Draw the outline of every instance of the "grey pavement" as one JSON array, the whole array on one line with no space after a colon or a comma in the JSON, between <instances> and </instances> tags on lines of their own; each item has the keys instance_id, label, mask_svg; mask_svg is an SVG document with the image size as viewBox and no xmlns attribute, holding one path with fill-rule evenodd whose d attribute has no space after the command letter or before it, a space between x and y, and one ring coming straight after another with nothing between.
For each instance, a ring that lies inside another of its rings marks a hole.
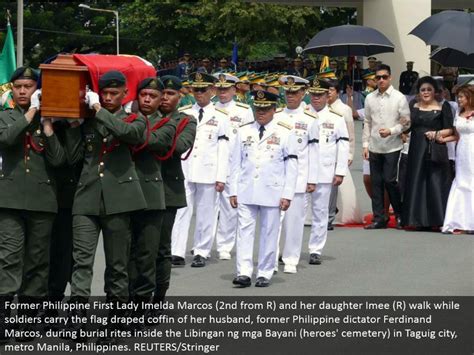
<instances>
[{"instance_id":1,"label":"grey pavement","mask_svg":"<svg viewBox=\"0 0 474 355\"><path fill-rule=\"evenodd\" d=\"M188 254L185 267L173 268L169 295L178 296L194 295L251 296L257 295L344 296L425 296L429 295L444 296L474 296L474 235L446 235L430 232L409 232L392 229L373 231L366 231L361 228L336 227L334 231L329 232L328 241L323 252L322 265L309 265L307 248L310 227L305 227L302 255L297 274L284 274L282 268L272 279L270 288L260 288L252 287L241 289L232 287L232 280L235 275L235 253L232 253L233 260L219 261L215 251L205 268L190 268L192 256ZM356 154L351 169L361 209L365 214L371 211L370 201L366 193L362 182L361 137L362 122L356 122ZM104 254L100 242L97 253L92 291L93 295L103 295ZM190 251L192 243L192 229L187 243ZM258 246L258 236L254 248L256 261Z\"/></svg>"}]
</instances>

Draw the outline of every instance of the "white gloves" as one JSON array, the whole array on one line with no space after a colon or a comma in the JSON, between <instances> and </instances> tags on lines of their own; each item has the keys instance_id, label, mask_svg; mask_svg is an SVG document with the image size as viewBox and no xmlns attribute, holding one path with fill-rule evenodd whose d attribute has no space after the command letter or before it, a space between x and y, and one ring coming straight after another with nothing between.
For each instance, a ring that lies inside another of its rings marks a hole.
<instances>
[{"instance_id":1,"label":"white gloves","mask_svg":"<svg viewBox=\"0 0 474 355\"><path fill-rule=\"evenodd\" d=\"M92 91L87 91L85 97L85 102L89 107L92 110L95 104L100 104L99 95L96 93Z\"/></svg>"},{"instance_id":2,"label":"white gloves","mask_svg":"<svg viewBox=\"0 0 474 355\"><path fill-rule=\"evenodd\" d=\"M35 108L37 110L41 109L40 108L41 89L37 89L32 95L30 99L30 107L29 109Z\"/></svg>"}]
</instances>

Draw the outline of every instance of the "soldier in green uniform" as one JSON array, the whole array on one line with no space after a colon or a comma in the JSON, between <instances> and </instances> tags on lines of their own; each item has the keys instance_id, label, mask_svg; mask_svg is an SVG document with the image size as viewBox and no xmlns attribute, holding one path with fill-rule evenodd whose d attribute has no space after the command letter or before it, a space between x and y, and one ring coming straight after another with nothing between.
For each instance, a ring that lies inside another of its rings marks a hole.
<instances>
[{"instance_id":1,"label":"soldier in green uniform","mask_svg":"<svg viewBox=\"0 0 474 355\"><path fill-rule=\"evenodd\" d=\"M132 214L132 250L129 270L130 276L130 290L131 298L140 305L150 300L155 288L156 264L162 224L165 207L165 195L161 169L161 160L164 155L171 150L173 140L176 130L176 121L162 116L158 109L160 103L163 84L160 79L151 77L145 79L139 83L137 91L139 111L148 122L146 136L142 145L135 148L134 160L141 187L147 203L147 208L142 211L137 211ZM139 313L143 313L141 307Z\"/></svg>"},{"instance_id":2,"label":"soldier in green uniform","mask_svg":"<svg viewBox=\"0 0 474 355\"><path fill-rule=\"evenodd\" d=\"M127 95L126 79L122 73L117 71L109 71L99 78L99 95L91 91L86 94L86 102L95 112L95 118L87 119L81 128L69 128L70 133L75 135L69 141L69 149L73 164L83 158L83 167L75 195L73 207L73 253L74 263L71 284L71 302L87 302L90 293L94 260L100 231L102 230L106 263L104 289L108 301L117 302L127 302L129 298L128 266L131 240L131 212L146 208L146 203L128 144L141 144L146 126L145 117L134 114L129 116L123 109L122 101ZM84 316L84 310L70 312L71 317L77 314ZM83 326L76 323L76 329ZM113 311L108 316L115 315ZM102 339L106 342L111 339Z\"/></svg>"},{"instance_id":3,"label":"soldier in green uniform","mask_svg":"<svg viewBox=\"0 0 474 355\"><path fill-rule=\"evenodd\" d=\"M195 118L185 114L177 109L179 98L179 92L181 88L181 81L176 76L164 76L162 79L164 86L160 107L162 115L169 117L176 122L177 126L173 149L173 155L162 164L162 171L165 188L165 195L166 209L164 213L164 218L160 235L160 242L157 261L156 274L156 286L154 296L154 301L157 302L163 301L170 284L171 264L171 238L172 230L178 208L186 207L186 196L184 182L184 177L181 165L181 156L193 146L196 133L197 122Z\"/></svg>"},{"instance_id":4,"label":"soldier in green uniform","mask_svg":"<svg viewBox=\"0 0 474 355\"><path fill-rule=\"evenodd\" d=\"M13 98L15 103L15 108L0 112L0 152L2 159L0 170L0 322L0 341L7 340L4 333L5 326L4 317L9 313L5 308L4 301L13 299L14 294L18 294L18 301L22 303L39 303L47 296L48 288L49 249L51 232L57 208L55 185L52 167L62 165L66 160L66 155L54 131L50 120L40 120L40 90L36 90L38 77L37 73L30 68L20 67L11 76ZM35 316L36 310L21 310L19 315ZM22 324L21 328L30 328L31 324ZM16 340L24 341L34 339L25 337Z\"/></svg>"}]
</instances>

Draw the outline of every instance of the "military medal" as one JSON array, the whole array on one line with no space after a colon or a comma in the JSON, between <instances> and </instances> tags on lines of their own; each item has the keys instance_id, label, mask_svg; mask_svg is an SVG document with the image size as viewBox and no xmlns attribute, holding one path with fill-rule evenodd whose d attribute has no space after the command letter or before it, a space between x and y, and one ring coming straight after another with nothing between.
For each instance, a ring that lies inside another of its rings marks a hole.
<instances>
[{"instance_id":1,"label":"military medal","mask_svg":"<svg viewBox=\"0 0 474 355\"><path fill-rule=\"evenodd\" d=\"M302 139L300 137L298 140L298 143L302 143Z\"/></svg>"},{"instance_id":2,"label":"military medal","mask_svg":"<svg viewBox=\"0 0 474 355\"><path fill-rule=\"evenodd\" d=\"M90 152L92 152L93 148L92 145L88 144L87 146L87 150Z\"/></svg>"}]
</instances>

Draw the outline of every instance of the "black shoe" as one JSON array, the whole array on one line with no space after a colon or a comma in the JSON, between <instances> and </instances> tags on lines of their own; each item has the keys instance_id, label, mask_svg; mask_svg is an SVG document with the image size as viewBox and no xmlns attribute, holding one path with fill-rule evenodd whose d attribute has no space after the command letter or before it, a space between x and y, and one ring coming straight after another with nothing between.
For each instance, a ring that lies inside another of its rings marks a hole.
<instances>
[{"instance_id":1,"label":"black shoe","mask_svg":"<svg viewBox=\"0 0 474 355\"><path fill-rule=\"evenodd\" d=\"M250 277L242 275L238 276L233 279L233 284L241 287L242 288L251 286L251 281Z\"/></svg>"},{"instance_id":2,"label":"black shoe","mask_svg":"<svg viewBox=\"0 0 474 355\"><path fill-rule=\"evenodd\" d=\"M400 216L396 216L396 229L398 230L402 230L403 228L401 218Z\"/></svg>"},{"instance_id":3,"label":"black shoe","mask_svg":"<svg viewBox=\"0 0 474 355\"><path fill-rule=\"evenodd\" d=\"M81 330L84 331L86 326L85 324L78 322L74 323L71 319L81 317L79 318L87 317L87 310L83 309L74 309L68 312L68 322L66 326L65 325L66 332L59 337L63 339L71 340L76 343L86 343L88 339L86 335L81 335ZM69 336L69 334L76 334L76 337ZM71 303L75 302L73 299Z\"/></svg>"},{"instance_id":4,"label":"black shoe","mask_svg":"<svg viewBox=\"0 0 474 355\"><path fill-rule=\"evenodd\" d=\"M387 224L382 222L374 222L368 225L364 226L364 229L368 230L379 229L385 229L387 228Z\"/></svg>"},{"instance_id":5,"label":"black shoe","mask_svg":"<svg viewBox=\"0 0 474 355\"><path fill-rule=\"evenodd\" d=\"M279 266L280 265L284 265L284 262L282 258L282 255L280 255L278 259Z\"/></svg>"},{"instance_id":6,"label":"black shoe","mask_svg":"<svg viewBox=\"0 0 474 355\"><path fill-rule=\"evenodd\" d=\"M191 267L204 267L206 265L205 258L199 255L195 255L197 256L194 256L193 261L191 265Z\"/></svg>"},{"instance_id":7,"label":"black shoe","mask_svg":"<svg viewBox=\"0 0 474 355\"><path fill-rule=\"evenodd\" d=\"M255 287L268 287L270 285L270 281L267 278L263 277L258 277L255 284Z\"/></svg>"},{"instance_id":8,"label":"black shoe","mask_svg":"<svg viewBox=\"0 0 474 355\"><path fill-rule=\"evenodd\" d=\"M322 263L320 255L315 253L311 253L310 256L309 264L314 265L320 265Z\"/></svg>"},{"instance_id":9,"label":"black shoe","mask_svg":"<svg viewBox=\"0 0 474 355\"><path fill-rule=\"evenodd\" d=\"M185 264L185 259L181 257L172 255L174 256L171 257L171 264L174 266L184 266Z\"/></svg>"},{"instance_id":10,"label":"black shoe","mask_svg":"<svg viewBox=\"0 0 474 355\"><path fill-rule=\"evenodd\" d=\"M334 230L334 226L332 224L328 224L327 229L329 231L333 231Z\"/></svg>"}]
</instances>

